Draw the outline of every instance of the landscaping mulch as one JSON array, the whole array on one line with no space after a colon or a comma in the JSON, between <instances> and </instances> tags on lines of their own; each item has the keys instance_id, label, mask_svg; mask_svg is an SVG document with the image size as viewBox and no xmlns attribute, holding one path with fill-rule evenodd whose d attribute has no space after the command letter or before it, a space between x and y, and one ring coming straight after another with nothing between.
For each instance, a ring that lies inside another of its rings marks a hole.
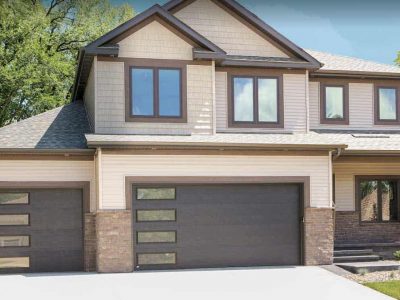
<instances>
[{"instance_id":1,"label":"landscaping mulch","mask_svg":"<svg viewBox=\"0 0 400 300\"><path fill-rule=\"evenodd\" d=\"M380 282L389 281L400 280L400 271L384 271L382 272L376 272L368 273L363 275L357 274L349 274L345 276L347 278L362 284L364 283L373 282Z\"/></svg>"}]
</instances>

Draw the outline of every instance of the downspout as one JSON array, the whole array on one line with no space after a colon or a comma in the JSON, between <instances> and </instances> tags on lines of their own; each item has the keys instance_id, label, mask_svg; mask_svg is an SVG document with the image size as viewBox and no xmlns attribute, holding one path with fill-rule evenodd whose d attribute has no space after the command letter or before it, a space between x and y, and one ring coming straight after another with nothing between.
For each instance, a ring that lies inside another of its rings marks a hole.
<instances>
[{"instance_id":1,"label":"downspout","mask_svg":"<svg viewBox=\"0 0 400 300\"><path fill-rule=\"evenodd\" d=\"M102 149L97 147L95 155L96 161L96 194L97 198L96 205L96 213L97 211L97 210L101 209L102 205Z\"/></svg>"},{"instance_id":2,"label":"downspout","mask_svg":"<svg viewBox=\"0 0 400 300\"><path fill-rule=\"evenodd\" d=\"M306 78L305 82L306 88L305 92L306 100L306 133L309 133L310 127L310 122L309 118L310 116L309 111L310 107L309 98L309 72L310 71L306 70Z\"/></svg>"},{"instance_id":3,"label":"downspout","mask_svg":"<svg viewBox=\"0 0 400 300\"><path fill-rule=\"evenodd\" d=\"M342 148L338 148L332 156L332 159L333 161L337 159L341 156L343 150ZM333 152L332 150L331 152Z\"/></svg>"}]
</instances>

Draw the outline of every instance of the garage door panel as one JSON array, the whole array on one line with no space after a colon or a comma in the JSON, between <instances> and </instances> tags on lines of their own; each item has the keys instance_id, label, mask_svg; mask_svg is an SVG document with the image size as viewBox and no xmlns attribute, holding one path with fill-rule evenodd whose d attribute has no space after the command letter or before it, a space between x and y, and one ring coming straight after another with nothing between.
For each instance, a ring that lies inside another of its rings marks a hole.
<instances>
[{"instance_id":1,"label":"garage door panel","mask_svg":"<svg viewBox=\"0 0 400 300\"><path fill-rule=\"evenodd\" d=\"M12 268L8 269L1 268L0 272L50 272L79 271L83 270L83 201L81 189L32 189L28 190L18 190L29 193L29 205L0 205L0 214L4 213L29 214L30 222L28 226L0 226L1 235L27 235L30 239L30 243L29 247L15 247L9 248L0 246L0 257L8 257L12 256L29 257L30 263L30 268L16 269Z\"/></svg>"},{"instance_id":2,"label":"garage door panel","mask_svg":"<svg viewBox=\"0 0 400 300\"><path fill-rule=\"evenodd\" d=\"M139 231L176 229L177 235L176 244L138 244L135 236L134 254L149 253L176 253L176 265L149 265L141 266L135 261L136 269L193 268L233 266L231 267L266 265L297 265L301 263L301 225L300 220L302 205L300 194L302 185L296 184L263 184L187 185L179 185L171 186L176 188L176 199L172 200L147 201L136 200L133 192L133 209L176 209L176 222L157 222L151 223L139 222L134 218L134 235Z\"/></svg>"}]
</instances>

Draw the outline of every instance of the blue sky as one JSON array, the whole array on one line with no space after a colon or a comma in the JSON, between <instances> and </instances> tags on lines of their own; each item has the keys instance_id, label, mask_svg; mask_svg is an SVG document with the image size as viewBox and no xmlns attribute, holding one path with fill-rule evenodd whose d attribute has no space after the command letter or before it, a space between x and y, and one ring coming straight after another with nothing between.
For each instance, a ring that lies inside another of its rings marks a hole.
<instances>
[{"instance_id":1,"label":"blue sky","mask_svg":"<svg viewBox=\"0 0 400 300\"><path fill-rule=\"evenodd\" d=\"M255 13L271 26L301 47L345 55L354 56L383 63L392 64L400 47L400 0L268 0L237 0L243 5ZM156 3L163 4L168 0L110 0L115 4L128 3L134 7L137 12L141 12Z\"/></svg>"}]
</instances>

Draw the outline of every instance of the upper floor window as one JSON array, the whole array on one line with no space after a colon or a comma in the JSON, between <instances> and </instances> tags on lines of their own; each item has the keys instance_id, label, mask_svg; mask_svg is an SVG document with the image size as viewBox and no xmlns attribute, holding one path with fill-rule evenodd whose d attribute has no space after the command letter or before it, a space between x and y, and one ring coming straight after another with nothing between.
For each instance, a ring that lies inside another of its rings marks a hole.
<instances>
[{"instance_id":1,"label":"upper floor window","mask_svg":"<svg viewBox=\"0 0 400 300\"><path fill-rule=\"evenodd\" d=\"M376 87L375 106L375 123L383 125L386 124L396 124L400 122L399 115L398 110L399 112L399 99L398 92L397 88L387 87Z\"/></svg>"},{"instance_id":2,"label":"upper floor window","mask_svg":"<svg viewBox=\"0 0 400 300\"><path fill-rule=\"evenodd\" d=\"M329 85L321 85L321 114L320 118L322 124L349 124L348 115L348 89L346 85Z\"/></svg>"},{"instance_id":3,"label":"upper floor window","mask_svg":"<svg viewBox=\"0 0 400 300\"><path fill-rule=\"evenodd\" d=\"M154 122L185 122L183 83L183 73L181 68L148 67L129 67L130 90L129 101L129 117L127 114L127 121Z\"/></svg>"},{"instance_id":4,"label":"upper floor window","mask_svg":"<svg viewBox=\"0 0 400 300\"><path fill-rule=\"evenodd\" d=\"M232 76L230 92L230 127L282 127L283 123L283 101L280 78L276 77L265 77L243 76Z\"/></svg>"}]
</instances>

